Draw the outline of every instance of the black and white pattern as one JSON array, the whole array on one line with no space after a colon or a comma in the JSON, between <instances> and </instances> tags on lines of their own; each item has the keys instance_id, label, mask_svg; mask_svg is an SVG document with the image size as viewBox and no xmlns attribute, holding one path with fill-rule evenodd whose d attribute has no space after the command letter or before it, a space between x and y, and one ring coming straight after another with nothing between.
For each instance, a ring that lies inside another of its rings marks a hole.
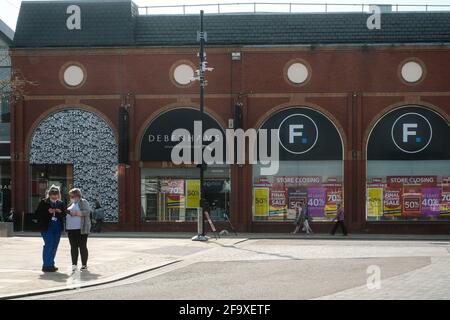
<instances>
[{"instance_id":1,"label":"black and white pattern","mask_svg":"<svg viewBox=\"0 0 450 320\"><path fill-rule=\"evenodd\" d=\"M117 179L118 157L118 147L112 130L105 121L93 113L78 109L67 109L51 115L42 121L33 134L30 149L30 164L73 164L74 186L81 189L85 198L93 205L97 198L105 209L105 221L118 222L118 183Z\"/></svg>"}]
</instances>

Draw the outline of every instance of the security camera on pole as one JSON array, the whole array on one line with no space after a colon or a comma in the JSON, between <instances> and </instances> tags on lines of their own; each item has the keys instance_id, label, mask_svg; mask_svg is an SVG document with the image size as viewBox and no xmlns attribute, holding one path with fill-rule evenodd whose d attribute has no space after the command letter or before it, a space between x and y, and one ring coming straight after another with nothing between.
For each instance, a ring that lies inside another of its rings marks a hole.
<instances>
[{"instance_id":1,"label":"security camera on pole","mask_svg":"<svg viewBox=\"0 0 450 320\"><path fill-rule=\"evenodd\" d=\"M196 77L192 80L198 80L200 84L200 120L202 124L201 138L202 144L202 149L200 162L198 166L200 170L200 205L201 209L198 215L198 234L191 239L197 241L207 241L208 237L205 235L204 220L204 213L207 209L207 202L205 198L204 183L204 171L206 168L206 164L203 163L203 150L205 146L203 144L203 131L204 109L204 89L208 82L205 79L205 71L211 71L214 69L207 67L206 55L204 51L205 43L207 40L207 35L203 28L203 19L204 13L202 9L200 12L200 30L197 34L197 39L200 43L200 50L198 54L199 58L199 70L196 71Z\"/></svg>"}]
</instances>

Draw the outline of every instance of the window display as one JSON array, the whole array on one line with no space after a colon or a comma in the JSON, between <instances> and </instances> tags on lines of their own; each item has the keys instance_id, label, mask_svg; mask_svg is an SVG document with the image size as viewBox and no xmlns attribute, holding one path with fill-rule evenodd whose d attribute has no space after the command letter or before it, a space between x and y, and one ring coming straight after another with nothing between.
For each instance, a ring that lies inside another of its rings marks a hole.
<instances>
[{"instance_id":1,"label":"window display","mask_svg":"<svg viewBox=\"0 0 450 320\"><path fill-rule=\"evenodd\" d=\"M407 106L392 111L386 115L376 124L369 138L368 147L366 203L366 213L368 221L389 221L446 220L450 219L449 205L450 179L450 149L448 143L450 135L450 128L445 120L435 112L419 106Z\"/></svg>"},{"instance_id":2,"label":"window display","mask_svg":"<svg viewBox=\"0 0 450 320\"><path fill-rule=\"evenodd\" d=\"M179 168L167 169L143 168L141 175L141 217L143 222L160 221L168 221L175 222L196 221L198 212L200 208L200 189L199 170L194 167L192 168ZM229 215L229 201L230 191L229 168L225 166L211 167L206 170L204 183L205 197L207 201L211 218L215 221L220 220L224 220L224 214Z\"/></svg>"},{"instance_id":3,"label":"window display","mask_svg":"<svg viewBox=\"0 0 450 320\"><path fill-rule=\"evenodd\" d=\"M296 218L300 204L305 203L308 207L309 214L315 220L330 220L336 215L337 203L343 203L343 175L342 144L340 135L333 123L321 113L306 107L294 107L279 112L271 116L260 128L265 129L279 129L279 148L280 160L278 173L271 176L261 175L262 164L253 164L253 215L254 221L292 221Z\"/></svg>"},{"instance_id":4,"label":"window display","mask_svg":"<svg viewBox=\"0 0 450 320\"><path fill-rule=\"evenodd\" d=\"M278 175L272 176L257 176L259 171L258 166L254 166L253 198L254 221L284 221L295 220L300 203L306 203L308 207L309 213L313 219L320 220L326 220L331 219L336 215L337 203L343 203L342 170L342 161L332 161L296 162L285 161L280 164L280 171ZM323 175L311 176L306 176L312 173L320 173Z\"/></svg>"}]
</instances>

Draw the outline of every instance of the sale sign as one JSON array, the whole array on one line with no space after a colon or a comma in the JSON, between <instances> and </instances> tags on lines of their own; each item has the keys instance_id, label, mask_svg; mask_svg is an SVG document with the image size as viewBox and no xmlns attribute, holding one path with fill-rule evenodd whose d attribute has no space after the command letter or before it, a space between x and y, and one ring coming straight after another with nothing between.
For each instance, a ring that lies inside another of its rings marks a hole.
<instances>
[{"instance_id":1,"label":"sale sign","mask_svg":"<svg viewBox=\"0 0 450 320\"><path fill-rule=\"evenodd\" d=\"M282 190L277 190L271 189L270 192L270 198L269 215L271 219L283 219L285 218L287 214L287 210L286 197L284 189Z\"/></svg>"},{"instance_id":2,"label":"sale sign","mask_svg":"<svg viewBox=\"0 0 450 320\"><path fill-rule=\"evenodd\" d=\"M200 180L186 180L186 207L189 208L199 208L200 206Z\"/></svg>"},{"instance_id":3,"label":"sale sign","mask_svg":"<svg viewBox=\"0 0 450 320\"><path fill-rule=\"evenodd\" d=\"M381 216L383 211L383 188L379 187L368 187L367 192L367 215L370 216Z\"/></svg>"},{"instance_id":4,"label":"sale sign","mask_svg":"<svg viewBox=\"0 0 450 320\"><path fill-rule=\"evenodd\" d=\"M257 187L254 190L253 194L254 198L254 208L255 212L254 213L256 217L267 217L269 213L269 188L265 188Z\"/></svg>"},{"instance_id":5,"label":"sale sign","mask_svg":"<svg viewBox=\"0 0 450 320\"><path fill-rule=\"evenodd\" d=\"M288 188L288 218L291 219L295 219L296 216L301 203L306 203L307 201L307 189L305 188Z\"/></svg>"},{"instance_id":6,"label":"sale sign","mask_svg":"<svg viewBox=\"0 0 450 320\"><path fill-rule=\"evenodd\" d=\"M309 188L308 189L308 211L311 217L325 217L325 212L326 192L326 188L322 187L311 187Z\"/></svg>"},{"instance_id":7,"label":"sale sign","mask_svg":"<svg viewBox=\"0 0 450 320\"><path fill-rule=\"evenodd\" d=\"M332 216L336 215L337 208L337 204L342 202L343 198L342 189L342 185L340 184L325 184L326 192L325 212L327 216Z\"/></svg>"},{"instance_id":8,"label":"sale sign","mask_svg":"<svg viewBox=\"0 0 450 320\"><path fill-rule=\"evenodd\" d=\"M437 176L388 176L387 179L387 183L389 186L396 185L417 185L436 186L437 182Z\"/></svg>"},{"instance_id":9,"label":"sale sign","mask_svg":"<svg viewBox=\"0 0 450 320\"><path fill-rule=\"evenodd\" d=\"M402 214L403 216L414 217L418 217L421 215L422 203L422 194L420 193L404 193L403 196L403 207Z\"/></svg>"},{"instance_id":10,"label":"sale sign","mask_svg":"<svg viewBox=\"0 0 450 320\"><path fill-rule=\"evenodd\" d=\"M436 187L433 187L429 188L422 188L422 215L425 216L439 216L440 214L441 189Z\"/></svg>"},{"instance_id":11,"label":"sale sign","mask_svg":"<svg viewBox=\"0 0 450 320\"><path fill-rule=\"evenodd\" d=\"M180 179L168 179L161 181L161 189L166 195L166 202L167 208L174 209L179 209L185 207L185 199L184 180Z\"/></svg>"},{"instance_id":12,"label":"sale sign","mask_svg":"<svg viewBox=\"0 0 450 320\"><path fill-rule=\"evenodd\" d=\"M440 209L440 214L444 216L450 216L450 187L443 187L441 194Z\"/></svg>"},{"instance_id":13,"label":"sale sign","mask_svg":"<svg viewBox=\"0 0 450 320\"><path fill-rule=\"evenodd\" d=\"M402 204L401 200L402 196L402 192L400 188L385 188L383 195L383 211L384 215L394 216L398 216L401 215L402 211Z\"/></svg>"}]
</instances>

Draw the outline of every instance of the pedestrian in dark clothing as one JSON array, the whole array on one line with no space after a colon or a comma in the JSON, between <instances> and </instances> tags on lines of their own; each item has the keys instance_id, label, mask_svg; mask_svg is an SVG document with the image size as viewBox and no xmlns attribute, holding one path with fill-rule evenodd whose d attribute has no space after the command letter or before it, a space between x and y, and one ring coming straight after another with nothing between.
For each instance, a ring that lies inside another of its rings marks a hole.
<instances>
[{"instance_id":1,"label":"pedestrian in dark clothing","mask_svg":"<svg viewBox=\"0 0 450 320\"><path fill-rule=\"evenodd\" d=\"M346 236L347 236L347 230L345 225L345 221L344 210L341 205L342 204L337 204L337 212L336 217L332 220L335 221L336 221L331 232L331 235L334 235L337 230L338 227L340 226L342 229L343 235Z\"/></svg>"},{"instance_id":2,"label":"pedestrian in dark clothing","mask_svg":"<svg viewBox=\"0 0 450 320\"><path fill-rule=\"evenodd\" d=\"M61 200L61 194L58 186L52 185L47 192L47 196L39 202L38 206L35 212L38 222L42 237L44 241L43 254L43 263L42 272L54 272L59 269L55 266L55 258L58 246L60 241L61 233L64 228L64 219L66 212L66 206Z\"/></svg>"},{"instance_id":3,"label":"pedestrian in dark clothing","mask_svg":"<svg viewBox=\"0 0 450 320\"><path fill-rule=\"evenodd\" d=\"M98 201L95 202L95 207L93 213L93 218L95 222L94 229L93 227L93 232L97 232L100 233L101 231L101 229L105 215L104 207L103 209Z\"/></svg>"}]
</instances>

